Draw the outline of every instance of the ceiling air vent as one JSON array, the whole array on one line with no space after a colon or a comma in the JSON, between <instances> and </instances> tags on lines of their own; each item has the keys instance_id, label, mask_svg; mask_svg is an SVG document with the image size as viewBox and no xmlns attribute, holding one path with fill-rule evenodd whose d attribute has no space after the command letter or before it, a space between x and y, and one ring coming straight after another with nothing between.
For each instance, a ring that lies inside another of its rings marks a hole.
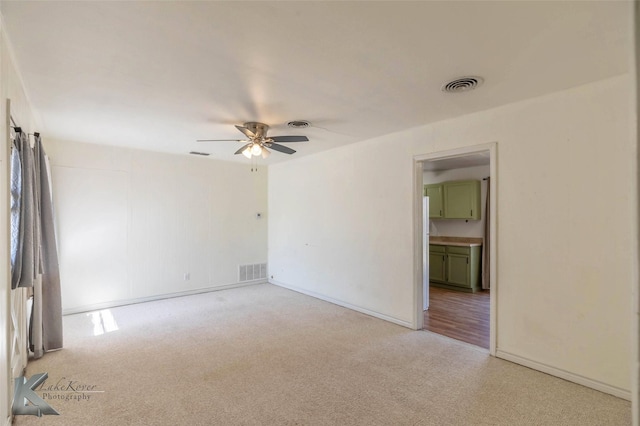
<instances>
[{"instance_id":1,"label":"ceiling air vent","mask_svg":"<svg viewBox=\"0 0 640 426\"><path fill-rule=\"evenodd\" d=\"M468 91L474 89L483 83L483 79L480 77L462 77L449 82L442 86L442 91L447 92L454 93Z\"/></svg>"},{"instance_id":2,"label":"ceiling air vent","mask_svg":"<svg viewBox=\"0 0 640 426\"><path fill-rule=\"evenodd\" d=\"M306 128L310 126L310 124L308 121L302 120L296 120L292 121L289 121L287 124L288 127L293 128Z\"/></svg>"},{"instance_id":3,"label":"ceiling air vent","mask_svg":"<svg viewBox=\"0 0 640 426\"><path fill-rule=\"evenodd\" d=\"M207 153L194 151L191 151L190 154L195 155L205 156L209 156L211 154Z\"/></svg>"}]
</instances>

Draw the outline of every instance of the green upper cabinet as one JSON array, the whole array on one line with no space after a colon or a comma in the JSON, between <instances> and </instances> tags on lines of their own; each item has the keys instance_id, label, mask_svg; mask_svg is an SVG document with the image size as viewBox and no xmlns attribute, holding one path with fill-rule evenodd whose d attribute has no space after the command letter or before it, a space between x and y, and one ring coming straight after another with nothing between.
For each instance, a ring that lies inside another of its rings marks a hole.
<instances>
[{"instance_id":1,"label":"green upper cabinet","mask_svg":"<svg viewBox=\"0 0 640 426\"><path fill-rule=\"evenodd\" d=\"M432 185L425 185L425 193L424 195L429 197L429 218L440 218L444 217L443 212L443 206L444 202L443 193L443 184L434 184Z\"/></svg>"},{"instance_id":2,"label":"green upper cabinet","mask_svg":"<svg viewBox=\"0 0 640 426\"><path fill-rule=\"evenodd\" d=\"M424 195L429 197L429 218L456 219L470 219L477 220L481 219L480 198L480 181L476 180L466 180L464 181L454 181L424 185Z\"/></svg>"},{"instance_id":3,"label":"green upper cabinet","mask_svg":"<svg viewBox=\"0 0 640 426\"><path fill-rule=\"evenodd\" d=\"M476 180L471 180L467 181L455 181L443 183L444 201L444 217L452 219L471 219L478 220L481 218L480 203L480 182Z\"/></svg>"}]
</instances>

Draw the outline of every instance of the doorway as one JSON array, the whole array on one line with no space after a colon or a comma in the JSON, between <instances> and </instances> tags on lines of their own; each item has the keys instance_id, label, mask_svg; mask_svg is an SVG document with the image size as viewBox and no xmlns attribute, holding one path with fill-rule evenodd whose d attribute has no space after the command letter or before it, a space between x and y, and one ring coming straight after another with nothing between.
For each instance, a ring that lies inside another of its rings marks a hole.
<instances>
[{"instance_id":1,"label":"doorway","mask_svg":"<svg viewBox=\"0 0 640 426\"><path fill-rule=\"evenodd\" d=\"M496 178L496 144L492 143L415 157L415 200L414 205L415 253L414 260L420 264L416 266L416 305L415 323L416 329L425 329L487 349L495 356L496 344L496 297L497 291L495 274L496 256L495 233ZM430 183L437 195L439 185L445 187L451 201L453 188L460 182L468 182L478 188L471 193L478 194L478 205L482 205L482 214L466 218L451 219L441 213L437 196L423 197L423 186ZM435 209L433 204L429 215L429 199L436 201ZM464 274L460 275L459 265L463 265ZM467 280L465 284L460 283L461 276ZM482 283L482 274L488 279ZM486 204L486 194L490 195Z\"/></svg>"}]
</instances>

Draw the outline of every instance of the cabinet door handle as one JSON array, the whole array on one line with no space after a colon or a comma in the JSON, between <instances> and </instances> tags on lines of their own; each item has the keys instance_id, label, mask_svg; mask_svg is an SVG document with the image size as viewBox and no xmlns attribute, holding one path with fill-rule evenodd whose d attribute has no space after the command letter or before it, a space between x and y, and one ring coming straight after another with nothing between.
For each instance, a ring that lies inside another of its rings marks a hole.
<instances>
[{"instance_id":1,"label":"cabinet door handle","mask_svg":"<svg viewBox=\"0 0 640 426\"><path fill-rule=\"evenodd\" d=\"M446 263L445 259L446 257L444 254L443 257L443 262L444 278L446 282L448 278L448 276L446 267Z\"/></svg>"},{"instance_id":2,"label":"cabinet door handle","mask_svg":"<svg viewBox=\"0 0 640 426\"><path fill-rule=\"evenodd\" d=\"M470 210L470 216L473 216L473 210Z\"/></svg>"}]
</instances>

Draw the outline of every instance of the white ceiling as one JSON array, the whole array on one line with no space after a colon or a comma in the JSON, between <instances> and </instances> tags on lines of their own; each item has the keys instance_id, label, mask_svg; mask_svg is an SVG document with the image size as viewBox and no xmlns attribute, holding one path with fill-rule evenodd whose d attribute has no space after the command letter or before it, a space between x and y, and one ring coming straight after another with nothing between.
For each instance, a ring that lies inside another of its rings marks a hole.
<instances>
[{"instance_id":1,"label":"white ceiling","mask_svg":"<svg viewBox=\"0 0 640 426\"><path fill-rule=\"evenodd\" d=\"M184 154L192 150L210 152L215 159L249 161L232 153L241 145L236 142L195 143L202 138L237 139L243 137L232 125L259 120L273 126L268 135L303 134L312 141L288 145L299 152L291 157L277 152L261 162L273 163L429 123L568 88L627 72L630 41L628 2L398 2L216 2L113 2L3 1L0 6L6 28L28 94L45 138L126 146ZM466 75L484 76L485 83L475 91L446 95L439 89L447 80ZM314 127L296 131L285 126L289 120L309 120Z\"/></svg>"}]
</instances>

